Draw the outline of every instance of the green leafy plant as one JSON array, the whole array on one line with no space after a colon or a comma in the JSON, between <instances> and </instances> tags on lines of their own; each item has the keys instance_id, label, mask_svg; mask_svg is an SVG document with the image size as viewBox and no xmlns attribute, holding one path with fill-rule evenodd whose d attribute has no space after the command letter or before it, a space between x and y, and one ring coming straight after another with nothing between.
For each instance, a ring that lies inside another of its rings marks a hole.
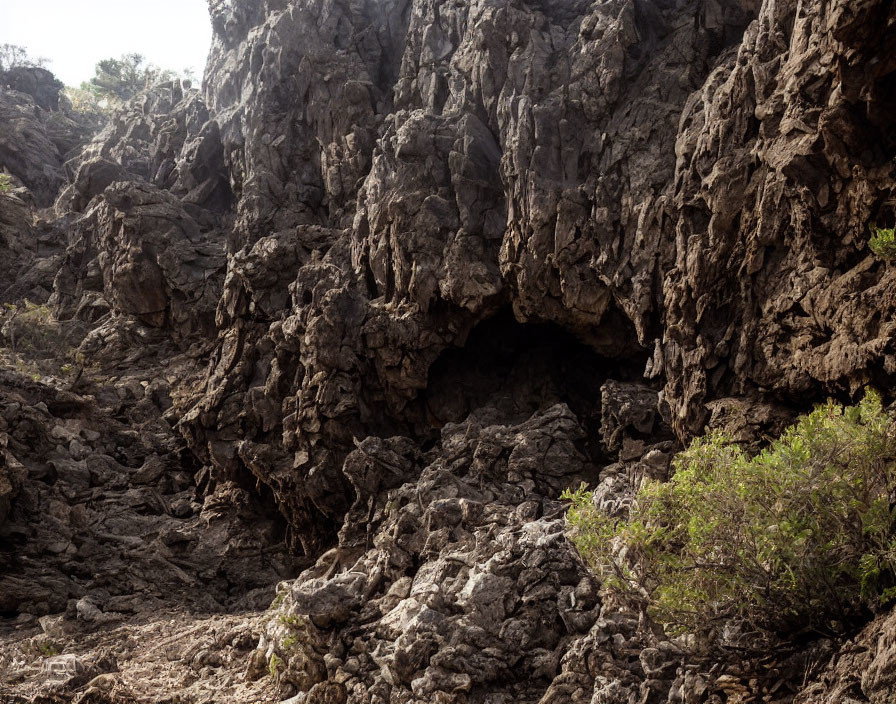
<instances>
[{"instance_id":1,"label":"green leafy plant","mask_svg":"<svg viewBox=\"0 0 896 704\"><path fill-rule=\"evenodd\" d=\"M49 641L38 646L41 653L44 657L53 657L60 654L61 650L59 646L53 642Z\"/></svg>"},{"instance_id":2,"label":"green leafy plant","mask_svg":"<svg viewBox=\"0 0 896 704\"><path fill-rule=\"evenodd\" d=\"M48 658L53 657L62 653L63 649L60 644L52 640L43 640L39 641L30 641L24 650L29 654Z\"/></svg>"},{"instance_id":3,"label":"green leafy plant","mask_svg":"<svg viewBox=\"0 0 896 704\"><path fill-rule=\"evenodd\" d=\"M287 626L291 628L300 628L305 625L302 617L294 615L286 615L280 614L279 619L280 623Z\"/></svg>"},{"instance_id":4,"label":"green leafy plant","mask_svg":"<svg viewBox=\"0 0 896 704\"><path fill-rule=\"evenodd\" d=\"M4 173L0 173L0 193L6 193L12 190L13 186L11 178L9 174Z\"/></svg>"},{"instance_id":5,"label":"green leafy plant","mask_svg":"<svg viewBox=\"0 0 896 704\"><path fill-rule=\"evenodd\" d=\"M648 613L671 633L690 632L706 635L731 618L762 632L788 633L804 626L830 630L835 621L846 622L858 612L893 598L896 581L896 426L876 393L869 391L859 405L845 408L831 401L817 408L755 457L748 456L737 444L718 432L696 441L676 458L674 478L666 483L648 481L642 486L627 519L617 520L600 513L584 487L564 495L572 502L567 515L571 540L604 581L605 589Z\"/></svg>"},{"instance_id":6,"label":"green leafy plant","mask_svg":"<svg viewBox=\"0 0 896 704\"><path fill-rule=\"evenodd\" d=\"M269 674L271 678L277 680L279 677L279 672L284 664L282 659L275 653L271 655L269 662Z\"/></svg>"},{"instance_id":7,"label":"green leafy plant","mask_svg":"<svg viewBox=\"0 0 896 704\"><path fill-rule=\"evenodd\" d=\"M872 235L869 241L869 246L871 250L878 258L889 261L896 260L896 228L874 228Z\"/></svg>"},{"instance_id":8,"label":"green leafy plant","mask_svg":"<svg viewBox=\"0 0 896 704\"><path fill-rule=\"evenodd\" d=\"M196 73L190 68L180 72L159 67L147 62L145 57L138 53L127 53L118 58L110 58L99 61L95 68L95 74L89 81L83 82L79 88L69 88L69 96L75 105L85 111L97 111L108 114L118 109L126 102L145 89L158 83L176 80L186 80L192 83Z\"/></svg>"}]
</instances>

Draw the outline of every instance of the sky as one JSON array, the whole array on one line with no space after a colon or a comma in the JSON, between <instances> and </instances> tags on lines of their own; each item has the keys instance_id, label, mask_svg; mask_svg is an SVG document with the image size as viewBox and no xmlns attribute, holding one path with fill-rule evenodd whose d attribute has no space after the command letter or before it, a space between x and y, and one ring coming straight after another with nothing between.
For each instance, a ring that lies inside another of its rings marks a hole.
<instances>
[{"instance_id":1,"label":"sky","mask_svg":"<svg viewBox=\"0 0 896 704\"><path fill-rule=\"evenodd\" d=\"M143 54L148 61L164 69L180 71L190 67L198 78L202 75L211 38L207 0L0 0L0 44L14 44L26 47L31 56L51 59L47 67L67 85L76 86L93 76L96 63L103 59L134 52Z\"/></svg>"}]
</instances>

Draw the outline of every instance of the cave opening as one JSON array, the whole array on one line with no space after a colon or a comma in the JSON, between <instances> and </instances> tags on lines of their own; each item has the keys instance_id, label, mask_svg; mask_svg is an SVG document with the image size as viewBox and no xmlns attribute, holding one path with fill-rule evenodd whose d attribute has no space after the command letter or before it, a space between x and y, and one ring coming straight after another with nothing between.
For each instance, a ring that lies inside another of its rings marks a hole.
<instances>
[{"instance_id":1,"label":"cave opening","mask_svg":"<svg viewBox=\"0 0 896 704\"><path fill-rule=\"evenodd\" d=\"M600 352L569 331L554 323L519 322L509 307L475 326L462 346L446 349L430 368L427 388L421 398L429 428L440 428L450 422L460 422L472 412L487 407L494 409L501 423L521 423L537 411L561 402L566 403L577 417L587 435L583 450L595 463L609 460L601 446L601 386L608 380L645 383L643 373L649 356L648 352L637 344L634 328L623 316L610 316L618 342L617 349L626 353L610 357L605 348Z\"/></svg>"}]
</instances>

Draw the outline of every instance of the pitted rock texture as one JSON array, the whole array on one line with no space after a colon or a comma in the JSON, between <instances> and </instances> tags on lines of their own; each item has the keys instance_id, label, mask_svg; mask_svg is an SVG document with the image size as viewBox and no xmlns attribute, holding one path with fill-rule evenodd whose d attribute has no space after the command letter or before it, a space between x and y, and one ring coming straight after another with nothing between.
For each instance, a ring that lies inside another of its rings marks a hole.
<instances>
[{"instance_id":1,"label":"pitted rock texture","mask_svg":"<svg viewBox=\"0 0 896 704\"><path fill-rule=\"evenodd\" d=\"M702 404L721 396L759 391L800 403L836 392L853 392L868 382L884 385L896 369L893 335L896 312L896 269L873 257L866 244L872 227L893 222L892 192L896 178L896 143L885 114L894 103L893 8L886 3L864 1L823 3L765 2L737 48L727 52L683 111L675 149L677 156L673 213L676 260L664 275L664 351L667 394L679 432L698 432L707 415Z\"/></svg>"},{"instance_id":2,"label":"pitted rock texture","mask_svg":"<svg viewBox=\"0 0 896 704\"><path fill-rule=\"evenodd\" d=\"M59 266L65 245L64 225L54 222L53 216L41 217L38 210L50 205L65 182L64 162L96 132L96 126L86 118L73 112L67 98L61 94L62 84L47 70L35 67L16 67L0 73L0 171L10 178L11 189L0 196L0 302L11 303L25 299L45 304L52 290L52 279Z\"/></svg>"},{"instance_id":3,"label":"pitted rock texture","mask_svg":"<svg viewBox=\"0 0 896 704\"><path fill-rule=\"evenodd\" d=\"M197 503L196 474L180 441L160 414L169 401L168 390L177 377L173 370L149 383L132 374L107 387L83 388L80 394L50 387L8 372L0 372L0 535L0 612L41 616L58 613L84 599L98 609L96 619L120 620L123 613L140 613L155 604L171 603L177 593L185 606L192 601L213 610L254 590L267 588L294 565L281 541L279 550L273 548L283 532L275 516L265 519L246 492L238 486L219 487L215 500Z\"/></svg>"},{"instance_id":4,"label":"pitted rock texture","mask_svg":"<svg viewBox=\"0 0 896 704\"><path fill-rule=\"evenodd\" d=\"M893 61L886 56L888 5L872 0L826 4L788 2L471 2L301 2L251 11L240 4L212 3L215 39L206 94L219 130L237 204L229 258L234 271L259 239L293 231L302 248L317 252L287 271L277 262L275 278L291 282L291 299L257 317L250 292L226 291L219 362L209 377L209 393L190 410L185 427L196 451L230 474L249 471L271 487L312 553L331 540L315 526L342 513L340 468L354 437L418 430L434 363L509 306L520 323L551 323L608 360L626 360L630 373L666 385L659 409L682 440L701 433L718 402L743 396L772 415L789 416L829 393L847 394L893 373L893 269L867 252L868 226L889 221L894 148L881 123L892 96ZM265 462L237 459L231 430L238 420L263 443ZM219 387L237 363L253 378L234 382L226 400ZM332 228L334 240L308 246L308 226Z\"/></svg>"},{"instance_id":5,"label":"pitted rock texture","mask_svg":"<svg viewBox=\"0 0 896 704\"><path fill-rule=\"evenodd\" d=\"M74 317L81 308L84 294L91 291L102 292L106 301L119 313L132 316L150 327L169 328L182 338L199 333L211 335L214 329L214 311L219 297L225 262L222 239L216 230L206 231L191 217L180 199L147 183L115 180L107 186L86 213L73 223L71 230L80 236L69 249L55 281L53 301L62 317ZM91 268L102 276L88 277Z\"/></svg>"},{"instance_id":6,"label":"pitted rock texture","mask_svg":"<svg viewBox=\"0 0 896 704\"><path fill-rule=\"evenodd\" d=\"M360 520L346 498L357 445L399 435L414 443L391 459L396 482L417 464L407 457L470 412L490 406L500 421L518 423L510 408L481 399L463 409L436 389L463 383L457 369L441 377L456 349L477 349L474 338L511 310L518 324L549 323L592 351L591 370L622 365L598 380L591 407L576 409L577 421L604 434L587 448L590 459L605 462L599 492L609 511L622 511L642 478L664 479L674 450L665 422L684 440L710 426L727 428L749 445L828 393L847 394L893 373L893 268L868 254L868 225L889 224L894 148L880 118L892 101L891 8L884 2L587 2L283 2L267 8L213 2L216 42L210 62L209 105L218 120L237 203L227 285L218 320L223 332L204 397L190 407L183 425L193 448L223 477L250 474L271 489L305 551L315 555L334 543L333 525L353 526ZM307 672L292 683L304 690L322 675L338 627L311 621ZM663 688L634 691L590 680L597 701L647 696L701 697L715 685L676 687L674 669ZM365 579L337 567L330 579L312 587L364 603ZM500 397L538 396L535 367L510 365L529 381L494 389ZM406 697L425 668L393 682ZM461 678L443 690L459 701L468 695ZM329 228L326 241L312 227Z\"/></svg>"},{"instance_id":7,"label":"pitted rock texture","mask_svg":"<svg viewBox=\"0 0 896 704\"><path fill-rule=\"evenodd\" d=\"M892 612L878 617L845 645L827 662L827 666L814 683L809 686L794 700L794 704L833 704L841 702L857 702L863 704L882 704L892 700L896 685L896 616Z\"/></svg>"},{"instance_id":8,"label":"pitted rock texture","mask_svg":"<svg viewBox=\"0 0 896 704\"><path fill-rule=\"evenodd\" d=\"M62 386L62 380L44 376L40 382L0 369L0 613L0 692L38 702L155 702L168 690L197 700L212 693L237 701L271 697L271 683L235 683L227 671L240 668L261 634L264 610L272 599L275 583L298 573L299 562L286 548L283 522L275 509L240 485L220 484L208 492L201 486L203 474L167 420L176 386L195 373L191 358L176 358L159 331L142 327L126 345L128 373L92 380L103 372L94 367ZM110 334L99 350L109 360L120 343ZM150 352L143 361L134 350L166 350L162 362Z\"/></svg>"},{"instance_id":9,"label":"pitted rock texture","mask_svg":"<svg viewBox=\"0 0 896 704\"><path fill-rule=\"evenodd\" d=\"M179 196L194 215L200 207L218 212L227 209L231 196L216 122L210 121L208 109L196 90L185 88L177 81L157 85L128 102L120 112L113 116L102 131L66 165L72 181L63 191L56 205L56 210L82 212L93 197L102 194L103 190L114 181L137 180L145 181Z\"/></svg>"},{"instance_id":10,"label":"pitted rock texture","mask_svg":"<svg viewBox=\"0 0 896 704\"><path fill-rule=\"evenodd\" d=\"M268 0L209 0L214 39L202 95L176 84L159 85L132 100L93 142L66 162L44 122L58 107L24 78L0 96L0 120L38 133L33 143L5 142L0 161L27 189L0 197L0 242L15 255L0 270L17 278L10 300L41 290L52 271L54 313L92 328L79 347L109 377L148 363L136 384L122 384L135 407L102 410L125 425L166 421L186 442L176 461L196 504L126 526L139 534L153 524L182 527L204 561L236 541L236 568L206 575L214 586L235 592L281 575L240 550L280 555L284 544L316 564L285 585L241 682L270 681L296 702L653 702L790 701L840 646L833 642L739 664L689 661L686 640L669 640L605 599L563 535L561 491L587 481L603 511L622 517L644 479L665 480L681 443L709 428L723 428L753 450L826 394L846 398L871 382L891 396L896 366L896 268L868 252L870 227L894 225L895 6L886 0ZM55 466L60 443L40 441L26 461L5 447L0 516L25 526L36 520L24 488ZM886 628L871 625L866 640L880 649L868 678L835 691L877 702L890 687ZM137 513L159 511L127 461L95 480ZM45 598L77 615L82 597L69 585L68 544L43 566L57 584ZM137 552L140 564L181 549L177 530ZM185 350L165 391L146 375ZM42 207L55 198L54 224L32 222L29 198ZM856 661L845 649L813 699ZM50 407L30 413L26 434L58 417ZM52 264L41 265L34 235L54 244ZM36 487L39 498L72 492L65 481ZM228 529L203 534L202 516L219 518ZM271 529L235 534L254 515ZM74 482L89 459L62 462ZM151 438L139 438L140 456L160 453ZM165 591L179 574L164 566L158 582ZM104 549L94 554L97 564L120 564ZM60 547L39 530L33 546ZM122 591L135 587L128 577L109 581ZM98 439L91 454L109 455ZM197 669L218 667L202 656Z\"/></svg>"},{"instance_id":11,"label":"pitted rock texture","mask_svg":"<svg viewBox=\"0 0 896 704\"><path fill-rule=\"evenodd\" d=\"M96 126L73 112L67 98L60 93L64 85L45 69L34 67L16 67L0 73L0 169L14 177L30 190L37 205L43 208L50 205L65 182L64 162L79 147L89 140Z\"/></svg>"},{"instance_id":12,"label":"pitted rock texture","mask_svg":"<svg viewBox=\"0 0 896 704\"><path fill-rule=\"evenodd\" d=\"M225 173L217 123L209 121L208 111L198 94L174 82L159 85L131 100L67 166L72 179L56 200L55 211L68 223L68 249L56 276L52 301L59 317L96 321L108 312L135 318L145 325L170 330L178 339L215 336L214 316L226 268L224 216L232 197Z\"/></svg>"},{"instance_id":13,"label":"pitted rock texture","mask_svg":"<svg viewBox=\"0 0 896 704\"><path fill-rule=\"evenodd\" d=\"M555 500L561 488L587 470L587 460L575 446L584 434L567 406L556 405L513 427L494 423L495 412L475 414L461 423L445 425L438 448L423 454L409 438L366 439L347 457L344 471L357 496L335 547L282 592L282 604L260 645L266 659L276 669L284 692L307 689L325 682L343 687L342 701L485 701L500 701L500 693L525 702L538 700L570 642L590 629L599 612L597 586L564 536L563 504Z\"/></svg>"}]
</instances>

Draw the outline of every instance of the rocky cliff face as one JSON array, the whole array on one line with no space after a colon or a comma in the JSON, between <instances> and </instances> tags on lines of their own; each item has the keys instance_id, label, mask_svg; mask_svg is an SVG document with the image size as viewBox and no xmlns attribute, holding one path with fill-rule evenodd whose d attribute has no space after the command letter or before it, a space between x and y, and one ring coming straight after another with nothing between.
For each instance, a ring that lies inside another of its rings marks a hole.
<instances>
[{"instance_id":1,"label":"rocky cliff face","mask_svg":"<svg viewBox=\"0 0 896 704\"><path fill-rule=\"evenodd\" d=\"M158 435L96 481L128 484L126 467L162 455L172 467L140 485L193 494L200 517L216 509L225 526L211 543L172 510L157 514L231 576L217 583L203 567L186 575L231 596L292 573L284 557L251 563L227 546L241 534L260 552L288 547L315 564L280 588L272 618L254 627L259 643L243 676L306 702L610 702L791 701L822 659L832 668L800 701L849 691L856 701L883 702L892 690L892 659L874 658L875 675L857 679L831 642L733 668L694 660L607 601L563 537L561 490L588 481L608 511L623 510L643 477L664 478L679 444L713 426L754 445L829 394L846 398L870 382L887 391L896 375L896 270L868 251L869 227L894 224L896 14L885 0L603 0L442 2L435 0L210 0L215 36L202 95L171 84L141 95L67 165L67 181L22 173L0 150L0 161L30 188L37 205L56 204L42 227L64 231L67 249L41 271L55 275L51 302L57 315L88 330L80 351L98 365L100 380L127 369L146 394L121 392L119 411L94 403L126 423L160 423ZM36 520L21 487L47 478L26 467L0 498L13 526ZM0 225L20 242L35 241L27 201L3 195ZM29 119L55 107L7 90L0 105L30 100ZM87 594L58 582L50 612ZM54 164L59 152L26 140L37 164ZM894 624L881 618L857 642L885 639ZM62 424L109 454L81 420ZM66 548L52 568L66 576ZM189 456L189 479L173 469ZM37 448L36 466L55 449ZM25 612L25 596L6 612ZM164 393L151 384L165 373Z\"/></svg>"},{"instance_id":2,"label":"rocky cliff face","mask_svg":"<svg viewBox=\"0 0 896 704\"><path fill-rule=\"evenodd\" d=\"M61 92L63 85L47 69L22 66L0 72L2 99L0 103L0 123L4 127L0 142L0 159L5 171L28 188L37 205L44 207L51 204L66 179L63 163L90 138L95 126L74 113L67 99Z\"/></svg>"}]
</instances>

